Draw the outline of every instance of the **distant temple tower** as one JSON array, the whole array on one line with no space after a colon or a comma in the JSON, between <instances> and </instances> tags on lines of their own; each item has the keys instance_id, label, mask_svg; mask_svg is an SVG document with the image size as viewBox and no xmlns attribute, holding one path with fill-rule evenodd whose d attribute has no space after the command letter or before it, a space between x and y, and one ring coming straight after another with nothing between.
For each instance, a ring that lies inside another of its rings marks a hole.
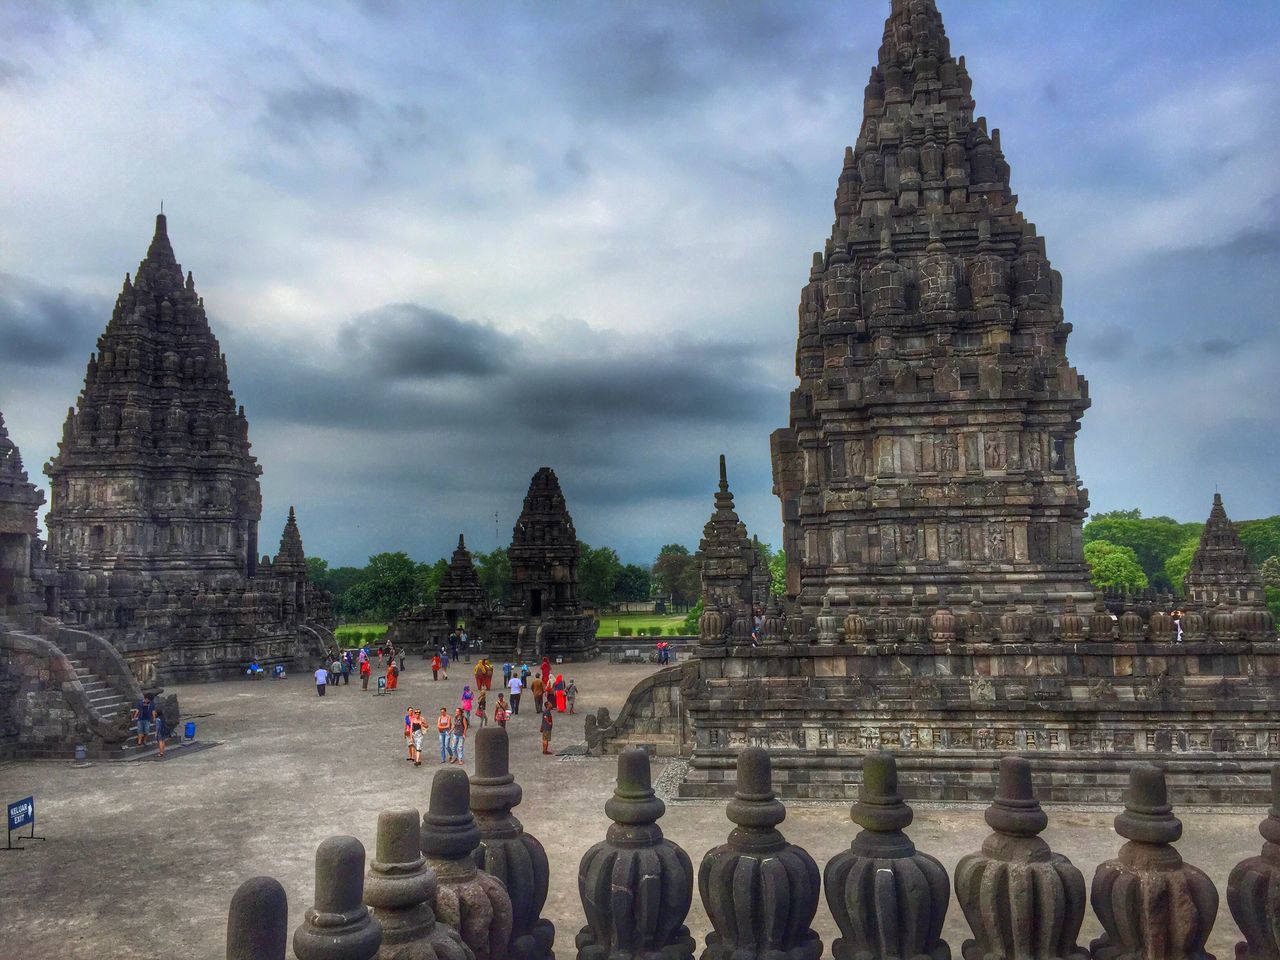
<instances>
[{"instance_id":1,"label":"distant temple tower","mask_svg":"<svg viewBox=\"0 0 1280 960\"><path fill-rule=\"evenodd\" d=\"M165 215L160 214L148 252L133 278L126 277L110 320L88 364L83 392L67 416L57 454L45 468L53 492L47 518L50 557L62 576L64 619L107 633L127 654L170 676L193 677L232 672L242 660L281 661L293 658L294 624L278 620L275 585L258 579L258 527L261 514L260 467L250 451L247 422L230 389L226 363L190 274L184 275L168 239ZM282 543L283 571L305 582L305 563L294 571L302 547L295 522ZM210 623L195 630L158 627L170 606L176 618L206 615Z\"/></svg>"},{"instance_id":2,"label":"distant temple tower","mask_svg":"<svg viewBox=\"0 0 1280 960\"><path fill-rule=\"evenodd\" d=\"M865 91L865 117L855 146L847 148L835 200L835 223L823 252L817 253L800 302L796 373L789 424L772 439L775 491L782 500L788 593L812 619L824 600L932 604L956 589L1025 608L1040 600L1056 611L1067 593L1083 599L1090 591L1080 536L1088 499L1077 478L1074 448L1080 417L1089 404L1086 382L1067 361L1060 275L1049 265L1043 240L1018 210L998 132L976 117L964 60L954 58L933 0L894 0L876 65Z\"/></svg>"},{"instance_id":3,"label":"distant temple tower","mask_svg":"<svg viewBox=\"0 0 1280 960\"><path fill-rule=\"evenodd\" d=\"M1227 516L1221 496L1215 492L1212 508L1183 584L1184 591L1190 603L1212 607L1220 604L1254 606L1265 604L1265 590L1261 575L1249 556L1233 524Z\"/></svg>"},{"instance_id":4,"label":"distant temple tower","mask_svg":"<svg viewBox=\"0 0 1280 960\"><path fill-rule=\"evenodd\" d=\"M44 502L44 493L31 483L23 465L20 451L11 440L2 414L0 414L0 614L35 610L51 613L54 600L53 585L45 586L40 575L44 554L37 525L37 512Z\"/></svg>"},{"instance_id":5,"label":"distant temple tower","mask_svg":"<svg viewBox=\"0 0 1280 960\"><path fill-rule=\"evenodd\" d=\"M723 630L736 625L742 637L749 637L755 606L767 599L757 595L759 567L763 566L756 542L748 536L746 527L736 513L734 500L728 484L725 458L721 454L719 486L714 499L714 511L705 526L698 550L701 561L701 596L706 607L713 607L725 620Z\"/></svg>"},{"instance_id":6,"label":"distant temple tower","mask_svg":"<svg viewBox=\"0 0 1280 960\"><path fill-rule=\"evenodd\" d=\"M494 652L512 649L525 657L545 655L576 660L595 655L597 620L585 614L577 594L580 551L575 529L556 475L550 467L542 467L533 475L508 551L511 568L510 594L504 612L496 618L490 631Z\"/></svg>"},{"instance_id":7,"label":"distant temple tower","mask_svg":"<svg viewBox=\"0 0 1280 960\"><path fill-rule=\"evenodd\" d=\"M465 626L469 641L484 646L489 639L488 620L488 598L479 580L471 554L465 544L464 536L459 534L458 542L433 603L420 605L397 614L389 628L386 639L398 648L416 652L435 652L445 647L454 629L461 625Z\"/></svg>"},{"instance_id":8,"label":"distant temple tower","mask_svg":"<svg viewBox=\"0 0 1280 960\"><path fill-rule=\"evenodd\" d=\"M465 544L464 536L459 534L458 543L439 589L437 601L451 629L461 620L472 630L472 619L483 614L487 607L487 597L478 577L471 554Z\"/></svg>"}]
</instances>

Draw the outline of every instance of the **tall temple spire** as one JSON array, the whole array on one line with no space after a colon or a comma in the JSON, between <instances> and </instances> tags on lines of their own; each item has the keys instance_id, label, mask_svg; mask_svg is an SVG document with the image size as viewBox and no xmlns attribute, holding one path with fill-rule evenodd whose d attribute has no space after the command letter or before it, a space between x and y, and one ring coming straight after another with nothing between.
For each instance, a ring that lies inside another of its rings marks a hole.
<instances>
[{"instance_id":1,"label":"tall temple spire","mask_svg":"<svg viewBox=\"0 0 1280 960\"><path fill-rule=\"evenodd\" d=\"M287 567L305 569L305 554L294 507L290 506L286 522L281 537L278 554L272 562L273 569L278 571Z\"/></svg>"},{"instance_id":2,"label":"tall temple spire","mask_svg":"<svg viewBox=\"0 0 1280 960\"><path fill-rule=\"evenodd\" d=\"M773 434L774 489L782 499L788 592L812 618L825 598L838 605L849 599L936 602L939 591L972 590L1028 608L1038 594L1054 607L1068 593L1086 596L1090 590L1080 530L1089 501L1075 474L1074 440L1088 400L1087 385L1067 360L1060 276L1050 266L1035 228L1019 210L997 134L976 114L964 58L955 57L933 0L893 0L876 64L865 89L863 122L839 169L833 227L802 291L789 427Z\"/></svg>"},{"instance_id":3,"label":"tall temple spire","mask_svg":"<svg viewBox=\"0 0 1280 960\"><path fill-rule=\"evenodd\" d=\"M714 511L705 525L699 548L701 560L702 596L705 602L713 602L732 619L750 618L754 584L753 577L758 559L758 551L736 511L733 495L728 485L725 455L721 454L719 460L719 483L714 499Z\"/></svg>"},{"instance_id":4,"label":"tall temple spire","mask_svg":"<svg viewBox=\"0 0 1280 960\"><path fill-rule=\"evenodd\" d=\"M1227 515L1221 494L1215 491L1212 507L1183 583L1184 591L1193 602L1213 606L1222 601L1234 606L1239 603L1260 603L1265 601L1265 592L1260 573L1250 557L1235 526Z\"/></svg>"}]
</instances>

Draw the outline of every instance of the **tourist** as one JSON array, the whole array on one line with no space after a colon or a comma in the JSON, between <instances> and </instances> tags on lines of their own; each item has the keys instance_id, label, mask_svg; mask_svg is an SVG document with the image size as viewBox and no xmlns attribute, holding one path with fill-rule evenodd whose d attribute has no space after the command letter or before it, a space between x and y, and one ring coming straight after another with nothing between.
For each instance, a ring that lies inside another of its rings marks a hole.
<instances>
[{"instance_id":1,"label":"tourist","mask_svg":"<svg viewBox=\"0 0 1280 960\"><path fill-rule=\"evenodd\" d=\"M558 674L552 686L552 695L555 700L555 707L558 712L562 713L566 711L566 705L565 682L562 674Z\"/></svg>"},{"instance_id":2,"label":"tourist","mask_svg":"<svg viewBox=\"0 0 1280 960\"><path fill-rule=\"evenodd\" d=\"M397 689L398 685L398 680L399 670L394 659L390 659L386 675L387 679L386 688L389 691Z\"/></svg>"},{"instance_id":3,"label":"tourist","mask_svg":"<svg viewBox=\"0 0 1280 960\"><path fill-rule=\"evenodd\" d=\"M531 673L531 670L527 662L522 662L520 670L520 677L522 682L522 686L528 686L529 677Z\"/></svg>"},{"instance_id":4,"label":"tourist","mask_svg":"<svg viewBox=\"0 0 1280 960\"><path fill-rule=\"evenodd\" d=\"M352 661L350 653L348 652L343 655L341 662L341 671L344 685L349 685L349 679L352 668Z\"/></svg>"},{"instance_id":5,"label":"tourist","mask_svg":"<svg viewBox=\"0 0 1280 960\"><path fill-rule=\"evenodd\" d=\"M451 657L448 652L442 650L441 655L441 674L444 680L448 680L448 669Z\"/></svg>"},{"instance_id":6,"label":"tourist","mask_svg":"<svg viewBox=\"0 0 1280 960\"><path fill-rule=\"evenodd\" d=\"M433 681L439 679L439 674L441 666L441 658L438 653L432 657L432 665Z\"/></svg>"},{"instance_id":7,"label":"tourist","mask_svg":"<svg viewBox=\"0 0 1280 960\"><path fill-rule=\"evenodd\" d=\"M512 675L513 665L509 662L505 662L502 666L503 676L503 688L505 689L508 685Z\"/></svg>"},{"instance_id":8,"label":"tourist","mask_svg":"<svg viewBox=\"0 0 1280 960\"><path fill-rule=\"evenodd\" d=\"M383 663L383 649L381 646L377 646L376 652L378 663L379 670L381 670Z\"/></svg>"},{"instance_id":9,"label":"tourist","mask_svg":"<svg viewBox=\"0 0 1280 960\"><path fill-rule=\"evenodd\" d=\"M154 723L156 744L158 753L158 759L163 760L165 756L166 739L170 733L170 729L162 709L157 705L154 714Z\"/></svg>"},{"instance_id":10,"label":"tourist","mask_svg":"<svg viewBox=\"0 0 1280 960\"><path fill-rule=\"evenodd\" d=\"M260 679L263 673L262 667L258 664L256 660L252 660L246 671L246 675L253 679Z\"/></svg>"},{"instance_id":11,"label":"tourist","mask_svg":"<svg viewBox=\"0 0 1280 960\"><path fill-rule=\"evenodd\" d=\"M318 696L324 697L328 680L328 669L322 664L314 673Z\"/></svg>"},{"instance_id":12,"label":"tourist","mask_svg":"<svg viewBox=\"0 0 1280 960\"><path fill-rule=\"evenodd\" d=\"M276 680L283 680L286 676L286 671L283 664L276 664L272 670L272 678Z\"/></svg>"},{"instance_id":13,"label":"tourist","mask_svg":"<svg viewBox=\"0 0 1280 960\"><path fill-rule=\"evenodd\" d=\"M412 757L415 766L422 766L422 748L425 734L424 723L420 710L415 708L411 712L411 741Z\"/></svg>"},{"instance_id":14,"label":"tourist","mask_svg":"<svg viewBox=\"0 0 1280 960\"><path fill-rule=\"evenodd\" d=\"M534 700L535 713L541 713L543 704L544 693L546 692L545 685L541 675L535 675L532 680L531 685L531 690Z\"/></svg>"},{"instance_id":15,"label":"tourist","mask_svg":"<svg viewBox=\"0 0 1280 960\"><path fill-rule=\"evenodd\" d=\"M513 675L508 683L508 687L510 692L511 708L511 716L518 715L520 698L523 687L523 683L519 675Z\"/></svg>"},{"instance_id":16,"label":"tourist","mask_svg":"<svg viewBox=\"0 0 1280 960\"><path fill-rule=\"evenodd\" d=\"M454 713L452 729L452 743L453 763L464 765L465 743L466 737L469 727L469 718L460 706Z\"/></svg>"},{"instance_id":17,"label":"tourist","mask_svg":"<svg viewBox=\"0 0 1280 960\"><path fill-rule=\"evenodd\" d=\"M1182 621L1184 614L1180 609L1174 611L1172 615L1172 619L1175 631L1175 643L1183 643L1183 630Z\"/></svg>"},{"instance_id":18,"label":"tourist","mask_svg":"<svg viewBox=\"0 0 1280 960\"><path fill-rule=\"evenodd\" d=\"M449 655L452 660L457 660L458 656L459 636L456 627L451 634L448 641Z\"/></svg>"},{"instance_id":19,"label":"tourist","mask_svg":"<svg viewBox=\"0 0 1280 960\"><path fill-rule=\"evenodd\" d=\"M359 668L363 691L367 691L368 685L372 670L368 658L361 659Z\"/></svg>"},{"instance_id":20,"label":"tourist","mask_svg":"<svg viewBox=\"0 0 1280 960\"><path fill-rule=\"evenodd\" d=\"M473 672L478 690L487 690L490 688L493 672L492 667L487 658L482 656L477 663Z\"/></svg>"},{"instance_id":21,"label":"tourist","mask_svg":"<svg viewBox=\"0 0 1280 960\"><path fill-rule=\"evenodd\" d=\"M575 714L575 704L577 693L577 688L574 680L570 678L565 689L567 705L569 714Z\"/></svg>"},{"instance_id":22,"label":"tourist","mask_svg":"<svg viewBox=\"0 0 1280 960\"><path fill-rule=\"evenodd\" d=\"M542 712L542 719L540 728L542 743L542 754L550 754L549 746L553 724L553 710L549 699Z\"/></svg>"},{"instance_id":23,"label":"tourist","mask_svg":"<svg viewBox=\"0 0 1280 960\"><path fill-rule=\"evenodd\" d=\"M447 708L441 707L437 722L437 728L440 744L440 762L444 763L452 757L450 738L452 727L452 723L448 715Z\"/></svg>"},{"instance_id":24,"label":"tourist","mask_svg":"<svg viewBox=\"0 0 1280 960\"><path fill-rule=\"evenodd\" d=\"M470 662L471 656L469 646L469 638L464 626L461 630L459 637L459 643L467 662Z\"/></svg>"},{"instance_id":25,"label":"tourist","mask_svg":"<svg viewBox=\"0 0 1280 960\"><path fill-rule=\"evenodd\" d=\"M544 656L540 667L541 677L544 689L548 689L550 682L551 668L551 664L548 658Z\"/></svg>"},{"instance_id":26,"label":"tourist","mask_svg":"<svg viewBox=\"0 0 1280 960\"><path fill-rule=\"evenodd\" d=\"M476 699L476 716L479 722L479 726L483 727L487 725L486 705L487 703L487 691L481 688Z\"/></svg>"},{"instance_id":27,"label":"tourist","mask_svg":"<svg viewBox=\"0 0 1280 960\"><path fill-rule=\"evenodd\" d=\"M496 724L501 728L505 729L509 715L508 709L503 694L500 693L494 711L494 719Z\"/></svg>"},{"instance_id":28,"label":"tourist","mask_svg":"<svg viewBox=\"0 0 1280 960\"><path fill-rule=\"evenodd\" d=\"M341 664L335 655L335 658L330 665L329 679L329 684L335 687L339 684L341 676Z\"/></svg>"},{"instance_id":29,"label":"tourist","mask_svg":"<svg viewBox=\"0 0 1280 960\"><path fill-rule=\"evenodd\" d=\"M460 706L469 716L472 711L474 695L469 685L465 685L461 697Z\"/></svg>"},{"instance_id":30,"label":"tourist","mask_svg":"<svg viewBox=\"0 0 1280 960\"><path fill-rule=\"evenodd\" d=\"M140 747L144 746L151 731L154 712L153 694L147 694L135 705L130 717L135 721L137 738L136 745Z\"/></svg>"},{"instance_id":31,"label":"tourist","mask_svg":"<svg viewBox=\"0 0 1280 960\"><path fill-rule=\"evenodd\" d=\"M406 713L403 719L403 736L406 742L407 750L407 761L414 761L414 749L412 741L412 723L414 708L410 706L406 709Z\"/></svg>"},{"instance_id":32,"label":"tourist","mask_svg":"<svg viewBox=\"0 0 1280 960\"><path fill-rule=\"evenodd\" d=\"M405 654L401 651L398 655L399 668L402 673L405 665Z\"/></svg>"}]
</instances>

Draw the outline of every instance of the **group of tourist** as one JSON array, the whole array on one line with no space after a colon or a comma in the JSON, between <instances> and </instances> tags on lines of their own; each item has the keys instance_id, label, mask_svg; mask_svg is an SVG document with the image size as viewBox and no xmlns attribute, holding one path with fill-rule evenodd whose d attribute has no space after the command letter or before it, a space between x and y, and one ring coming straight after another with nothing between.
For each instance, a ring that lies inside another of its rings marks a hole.
<instances>
[{"instance_id":1,"label":"group of tourist","mask_svg":"<svg viewBox=\"0 0 1280 960\"><path fill-rule=\"evenodd\" d=\"M399 677L404 668L404 654L397 651L393 644L388 643L387 648L377 647L373 656L366 646L358 649L335 652L315 670L314 674L318 696L324 696L328 688L343 684L348 686L352 672L359 674L362 690L367 691L370 679L373 673L373 660L376 655L377 667L380 673L385 663L385 690L397 690Z\"/></svg>"},{"instance_id":2,"label":"group of tourist","mask_svg":"<svg viewBox=\"0 0 1280 960\"><path fill-rule=\"evenodd\" d=\"M574 713L578 687L571 677L567 682L562 674L551 679L551 662L545 657L536 673L525 663L518 665L503 663L504 689L498 693L493 712L493 722L504 729L510 718L518 714L521 698L526 688L532 693L536 712L540 715L542 752L549 755L555 713ZM451 714L448 707L441 707L436 723L440 744L440 763L464 764L466 739L474 719L481 728L489 724L488 699L495 670L487 657L482 657L474 668L475 688L465 684L458 704ZM407 746L407 759L420 767L426 727L421 708L409 707L404 717L404 736ZM433 656L433 679L438 679L441 672L447 668L449 653L444 650Z\"/></svg>"}]
</instances>

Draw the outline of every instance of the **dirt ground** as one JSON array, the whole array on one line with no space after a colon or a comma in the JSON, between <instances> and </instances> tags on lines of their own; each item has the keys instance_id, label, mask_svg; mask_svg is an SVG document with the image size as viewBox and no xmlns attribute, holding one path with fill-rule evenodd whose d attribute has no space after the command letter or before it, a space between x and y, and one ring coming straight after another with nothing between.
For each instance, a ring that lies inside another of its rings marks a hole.
<instances>
[{"instance_id":1,"label":"dirt ground","mask_svg":"<svg viewBox=\"0 0 1280 960\"><path fill-rule=\"evenodd\" d=\"M224 955L227 906L237 885L248 877L266 873L281 880L289 896L291 929L312 902L315 846L330 834L354 834L372 852L378 811L408 805L425 812L435 761L416 769L404 759L401 716L409 704L433 715L457 703L469 667L454 670L450 680L433 682L425 665L410 661L397 692L380 698L351 684L318 699L309 675L278 681L175 686L185 713L199 724L197 742L220 745L202 750L171 750L169 759L73 766L70 762L11 762L0 766L0 800L36 797L39 832L49 839L19 852L0 853L0 957L102 960L106 958L218 958ZM548 849L552 891L543 915L555 922L561 959L573 956L573 939L583 921L576 886L577 863L588 847L602 838L608 823L602 810L615 774L614 760L542 757L532 707L511 722L513 770L525 793L517 814ZM1184 812L1183 856L1207 871L1224 898L1209 950L1227 957L1239 937L1225 905L1226 877L1236 861L1259 850L1261 809L1232 813ZM1110 828L1116 809L1051 808L1047 840L1081 867L1086 877L1121 844ZM936 856L950 869L988 834L978 806L936 808L921 807L909 832L919 848ZM655 666L574 665L580 695L578 716L558 715L553 748L583 740L583 716L602 704L616 712L635 683ZM823 864L854 837L846 804L792 803L784 831ZM722 803L671 802L661 826L696 862L729 833ZM968 932L954 899L944 931L955 955ZM814 924L827 945L838 934L824 901ZM696 895L688 925L699 942L710 929ZM1081 939L1084 944L1099 931L1090 913Z\"/></svg>"}]
</instances>

